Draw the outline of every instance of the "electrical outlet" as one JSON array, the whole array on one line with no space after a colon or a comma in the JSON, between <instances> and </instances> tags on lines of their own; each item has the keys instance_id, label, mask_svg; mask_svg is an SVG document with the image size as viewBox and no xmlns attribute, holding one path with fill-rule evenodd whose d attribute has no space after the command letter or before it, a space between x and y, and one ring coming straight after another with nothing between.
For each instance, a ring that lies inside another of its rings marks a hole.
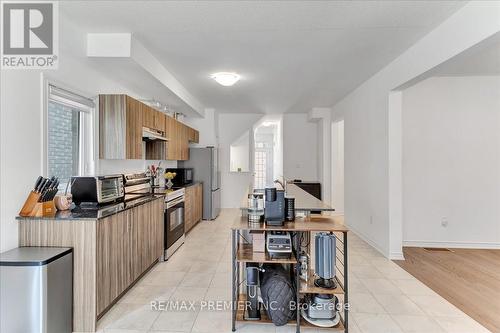
<instances>
[{"instance_id":1,"label":"electrical outlet","mask_svg":"<svg viewBox=\"0 0 500 333\"><path fill-rule=\"evenodd\" d=\"M441 226L443 227L447 227L448 225L448 218L446 217L442 217L441 220Z\"/></svg>"}]
</instances>

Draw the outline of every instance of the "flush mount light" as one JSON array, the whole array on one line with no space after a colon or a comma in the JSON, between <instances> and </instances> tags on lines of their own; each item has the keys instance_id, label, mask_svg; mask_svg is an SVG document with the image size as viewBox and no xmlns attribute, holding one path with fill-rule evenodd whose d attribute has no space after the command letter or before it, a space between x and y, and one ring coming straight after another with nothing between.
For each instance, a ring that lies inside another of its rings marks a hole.
<instances>
[{"instance_id":1,"label":"flush mount light","mask_svg":"<svg viewBox=\"0 0 500 333\"><path fill-rule=\"evenodd\" d=\"M211 75L211 78L221 85L226 86L231 86L235 84L241 78L239 74L231 72L218 72L220 73L215 73Z\"/></svg>"}]
</instances>

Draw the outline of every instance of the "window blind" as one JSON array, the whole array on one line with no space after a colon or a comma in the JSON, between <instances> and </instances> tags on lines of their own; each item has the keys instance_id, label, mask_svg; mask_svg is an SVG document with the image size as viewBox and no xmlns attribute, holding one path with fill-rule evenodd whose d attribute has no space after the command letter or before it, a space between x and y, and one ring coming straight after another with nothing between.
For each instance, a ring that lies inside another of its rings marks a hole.
<instances>
[{"instance_id":1,"label":"window blind","mask_svg":"<svg viewBox=\"0 0 500 333\"><path fill-rule=\"evenodd\" d=\"M90 111L91 109L95 108L95 104L92 99L87 98L64 89L55 86L50 84L49 87L49 100L64 104L68 106L86 111Z\"/></svg>"}]
</instances>

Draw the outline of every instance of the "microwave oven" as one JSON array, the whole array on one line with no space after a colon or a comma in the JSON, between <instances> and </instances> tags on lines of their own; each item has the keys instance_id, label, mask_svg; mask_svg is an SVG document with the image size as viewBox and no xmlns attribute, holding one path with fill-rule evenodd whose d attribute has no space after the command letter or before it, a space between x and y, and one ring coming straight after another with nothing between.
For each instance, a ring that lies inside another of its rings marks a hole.
<instances>
[{"instance_id":1,"label":"microwave oven","mask_svg":"<svg viewBox=\"0 0 500 333\"><path fill-rule=\"evenodd\" d=\"M81 203L102 204L110 203L123 200L125 192L124 187L123 175L108 175L106 176L82 176L72 177L71 182L71 192L73 201L76 205L80 205Z\"/></svg>"},{"instance_id":2,"label":"microwave oven","mask_svg":"<svg viewBox=\"0 0 500 333\"><path fill-rule=\"evenodd\" d=\"M176 175L172 180L174 187L182 187L190 184L193 183L194 176L194 172L193 168L168 168L164 171L167 172L172 172L176 173Z\"/></svg>"}]
</instances>

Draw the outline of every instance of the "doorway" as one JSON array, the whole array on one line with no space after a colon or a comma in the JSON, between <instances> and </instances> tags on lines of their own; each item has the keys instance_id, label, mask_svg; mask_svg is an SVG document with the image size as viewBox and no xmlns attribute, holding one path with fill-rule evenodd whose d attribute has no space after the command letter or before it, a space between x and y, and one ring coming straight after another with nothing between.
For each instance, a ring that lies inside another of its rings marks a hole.
<instances>
[{"instance_id":1,"label":"doorway","mask_svg":"<svg viewBox=\"0 0 500 333\"><path fill-rule=\"evenodd\" d=\"M254 180L253 178L254 188L261 188L272 187L275 180L281 177L283 172L282 163L283 158L282 153L282 132L281 128L282 123L281 118L271 119L265 118L254 127Z\"/></svg>"}]
</instances>

